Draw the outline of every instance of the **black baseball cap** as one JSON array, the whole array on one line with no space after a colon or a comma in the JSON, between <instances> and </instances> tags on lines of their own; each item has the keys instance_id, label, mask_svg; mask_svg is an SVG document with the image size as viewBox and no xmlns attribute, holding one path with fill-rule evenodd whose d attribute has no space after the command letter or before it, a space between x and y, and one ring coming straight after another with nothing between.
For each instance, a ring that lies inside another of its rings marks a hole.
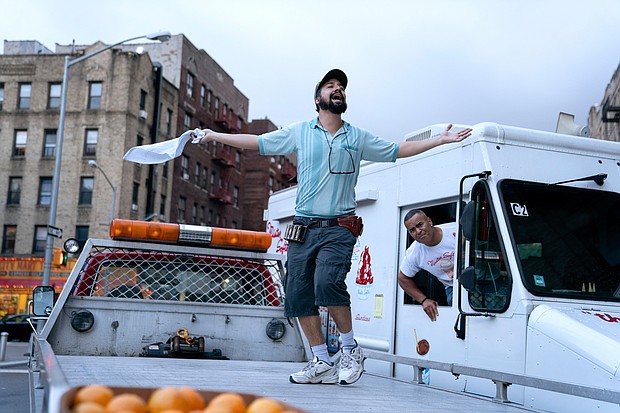
<instances>
[{"instance_id":1,"label":"black baseball cap","mask_svg":"<svg viewBox=\"0 0 620 413\"><path fill-rule=\"evenodd\" d=\"M337 79L342 85L346 89L348 83L348 79L346 75L342 70L338 69L333 69L327 72L320 82L316 84L315 91L315 99L319 95L319 91L324 84L331 79Z\"/></svg>"}]
</instances>

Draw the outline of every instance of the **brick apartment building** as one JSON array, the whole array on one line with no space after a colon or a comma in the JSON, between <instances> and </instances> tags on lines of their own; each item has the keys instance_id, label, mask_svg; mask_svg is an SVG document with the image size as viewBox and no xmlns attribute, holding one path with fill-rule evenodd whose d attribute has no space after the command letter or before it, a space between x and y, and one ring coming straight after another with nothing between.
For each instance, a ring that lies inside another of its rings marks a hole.
<instances>
[{"instance_id":1,"label":"brick apartment building","mask_svg":"<svg viewBox=\"0 0 620 413\"><path fill-rule=\"evenodd\" d=\"M258 151L250 150L244 150L245 181L252 184L244 186L245 201L244 206L244 224L248 229L265 230L264 212L267 208L269 196L274 192L296 184L296 156L261 156ZM247 132L253 134L259 134L276 130L276 126L270 119L255 119L248 124Z\"/></svg>"},{"instance_id":2,"label":"brick apartment building","mask_svg":"<svg viewBox=\"0 0 620 413\"><path fill-rule=\"evenodd\" d=\"M177 89L162 77L162 67L152 61L149 55L114 47L70 67L68 77L66 107L56 219L56 226L63 230L63 239L55 241L55 247L60 248L64 239L72 237L84 242L89 238L107 238L110 217L140 219L154 213L166 219L170 216L172 187L170 178L173 162L157 166L137 165L122 161L123 155L129 148L137 145L169 139L176 134ZM4 54L0 55L0 224L2 232L0 251L0 315L9 312L24 312L33 286L41 283L52 194L52 183L58 151L57 144L65 55L72 59L106 47L102 42L84 46L57 46L55 54L37 41L4 41ZM51 268L50 284L60 292L70 268Z\"/></svg>"},{"instance_id":3,"label":"brick apartment building","mask_svg":"<svg viewBox=\"0 0 620 413\"><path fill-rule=\"evenodd\" d=\"M588 123L593 138L615 141L620 141L620 64L612 76L605 90L602 101L600 105L592 106L589 112Z\"/></svg>"},{"instance_id":4,"label":"brick apartment building","mask_svg":"<svg viewBox=\"0 0 620 413\"><path fill-rule=\"evenodd\" d=\"M270 188L280 188L292 185L288 182L291 176L275 173L270 167L270 161L290 165L290 158L276 157L257 162L243 150L220 144L190 145L186 147L182 156L174 161L173 173L172 208L169 221L183 223L265 231L262 209L266 208ZM208 53L192 44L183 34L174 35L166 44L151 43L141 45L154 61L161 62L164 68L164 77L177 87L179 91L177 114L177 135L194 128L207 128L217 131L231 133L249 132L258 134L277 129L270 120L248 122L249 100L234 84L234 80Z\"/></svg>"},{"instance_id":5,"label":"brick apartment building","mask_svg":"<svg viewBox=\"0 0 620 413\"><path fill-rule=\"evenodd\" d=\"M151 169L148 165L136 165L122 160L124 154L131 146L168 139L176 133L177 88L161 77L162 68L153 62L149 55L114 48L94 56L69 68L65 125L57 210L57 226L63 229L65 238L75 237L82 241L90 237L107 238L109 219L113 207L117 218L143 219L146 214L156 212L169 218L172 186L169 178L172 162ZM57 151L56 144L64 60L66 54L74 58L106 46L101 43L85 46L57 46L56 54L34 41L4 41L4 53L0 57L0 220L3 232L0 256L42 256L45 248L51 196L52 180ZM112 207L112 185L116 191L116 203ZM91 168L88 161L95 161L99 168ZM164 116L157 116L158 108L163 108ZM106 180L102 173L107 175L111 185Z\"/></svg>"}]
</instances>

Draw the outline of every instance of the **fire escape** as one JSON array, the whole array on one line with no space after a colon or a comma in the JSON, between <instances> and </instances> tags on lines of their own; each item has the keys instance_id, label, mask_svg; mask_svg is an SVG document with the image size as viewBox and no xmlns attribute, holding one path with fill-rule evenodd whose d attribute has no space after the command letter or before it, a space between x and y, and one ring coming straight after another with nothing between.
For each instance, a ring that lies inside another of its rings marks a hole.
<instances>
[{"instance_id":1,"label":"fire escape","mask_svg":"<svg viewBox=\"0 0 620 413\"><path fill-rule=\"evenodd\" d=\"M219 183L213 186L209 195L209 198L217 201L225 205L233 205L233 194L230 188L230 178L236 162L235 158L236 150L230 146L221 144L215 144L212 160L221 166L220 173Z\"/></svg>"}]
</instances>

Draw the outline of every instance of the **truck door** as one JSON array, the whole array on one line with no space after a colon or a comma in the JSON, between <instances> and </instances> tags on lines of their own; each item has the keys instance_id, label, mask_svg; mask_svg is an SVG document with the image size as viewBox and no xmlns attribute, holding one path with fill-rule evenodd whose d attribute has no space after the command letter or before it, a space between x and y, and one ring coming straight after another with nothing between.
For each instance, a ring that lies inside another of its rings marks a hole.
<instances>
[{"instance_id":1,"label":"truck door","mask_svg":"<svg viewBox=\"0 0 620 413\"><path fill-rule=\"evenodd\" d=\"M401 356L423 358L435 361L454 363L462 362L465 352L463 341L456 338L453 327L458 314L455 301L449 303L446 298L445 287L436 277L423 270L414 275L415 284L429 297L439 303L439 316L436 322L432 322L423 310L422 306L397 286L395 332L395 354ZM412 209L420 209L431 219L434 225L457 221L457 201L425 206L411 206L402 208L400 215L399 248L398 263L402 262L406 251L413 241L407 232L403 224L404 217ZM462 391L462 382L457 382L451 374L439 371L431 371L424 375L431 384ZM395 365L395 376L407 380L413 380L413 369L407 366ZM431 346L428 353L422 356L416 350L416 340L427 340ZM455 292L457 284L452 284Z\"/></svg>"}]
</instances>

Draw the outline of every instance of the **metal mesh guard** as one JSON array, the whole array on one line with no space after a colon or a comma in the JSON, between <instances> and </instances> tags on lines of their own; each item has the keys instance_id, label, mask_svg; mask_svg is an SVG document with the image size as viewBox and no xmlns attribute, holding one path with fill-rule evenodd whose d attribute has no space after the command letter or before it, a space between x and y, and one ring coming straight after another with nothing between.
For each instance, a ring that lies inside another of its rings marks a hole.
<instances>
[{"instance_id":1,"label":"metal mesh guard","mask_svg":"<svg viewBox=\"0 0 620 413\"><path fill-rule=\"evenodd\" d=\"M75 296L94 296L158 300L237 304L259 306L279 306L282 302L282 283L277 261L265 260L255 260L218 256L174 253L142 250L94 247L80 272L72 292Z\"/></svg>"}]
</instances>

